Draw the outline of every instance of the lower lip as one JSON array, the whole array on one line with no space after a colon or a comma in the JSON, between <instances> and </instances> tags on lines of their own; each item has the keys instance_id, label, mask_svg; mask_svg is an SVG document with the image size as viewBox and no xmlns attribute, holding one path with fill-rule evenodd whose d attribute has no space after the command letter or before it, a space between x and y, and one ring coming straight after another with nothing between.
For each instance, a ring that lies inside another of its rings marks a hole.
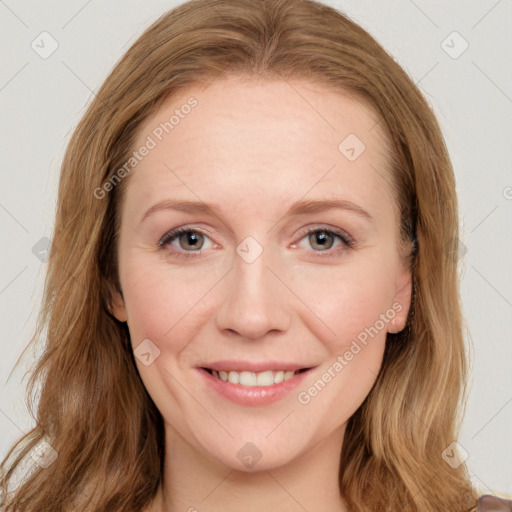
<instances>
[{"instance_id":1,"label":"lower lip","mask_svg":"<svg viewBox=\"0 0 512 512\"><path fill-rule=\"evenodd\" d=\"M224 397L238 404L251 406L264 405L274 402L282 398L288 394L299 385L312 369L304 371L295 375L291 379L269 386L246 386L238 384L233 384L228 381L224 381L212 375L206 370L202 368L196 368L199 374L212 389Z\"/></svg>"}]
</instances>

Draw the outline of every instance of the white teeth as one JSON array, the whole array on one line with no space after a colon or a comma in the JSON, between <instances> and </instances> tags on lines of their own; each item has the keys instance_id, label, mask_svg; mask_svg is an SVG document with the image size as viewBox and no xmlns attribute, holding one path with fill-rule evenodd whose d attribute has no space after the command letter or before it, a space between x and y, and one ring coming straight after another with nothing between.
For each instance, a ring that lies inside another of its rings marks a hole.
<instances>
[{"instance_id":1,"label":"white teeth","mask_svg":"<svg viewBox=\"0 0 512 512\"><path fill-rule=\"evenodd\" d=\"M246 386L254 386L256 385L257 379L256 374L251 372L246 371L242 371L239 375L240 375L239 382L239 384Z\"/></svg>"},{"instance_id":2,"label":"white teeth","mask_svg":"<svg viewBox=\"0 0 512 512\"><path fill-rule=\"evenodd\" d=\"M270 370L257 373L246 371L239 372L235 371L218 371L212 370L212 375L224 381L245 386L270 386L274 384L278 384L282 382L290 379L295 375L295 371L270 371Z\"/></svg>"},{"instance_id":3,"label":"white teeth","mask_svg":"<svg viewBox=\"0 0 512 512\"><path fill-rule=\"evenodd\" d=\"M256 384L259 386L269 386L273 384L274 383L274 379L273 372L271 371L267 371L259 373L255 376L256 378Z\"/></svg>"},{"instance_id":4,"label":"white teeth","mask_svg":"<svg viewBox=\"0 0 512 512\"><path fill-rule=\"evenodd\" d=\"M277 384L283 381L284 377L284 371L276 371L278 372L274 372L274 383Z\"/></svg>"}]
</instances>

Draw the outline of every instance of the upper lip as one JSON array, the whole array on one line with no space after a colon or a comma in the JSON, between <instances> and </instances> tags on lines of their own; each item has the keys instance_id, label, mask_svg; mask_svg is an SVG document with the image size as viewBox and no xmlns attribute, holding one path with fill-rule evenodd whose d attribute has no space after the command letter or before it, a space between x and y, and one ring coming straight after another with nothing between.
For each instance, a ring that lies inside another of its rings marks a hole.
<instances>
[{"instance_id":1,"label":"upper lip","mask_svg":"<svg viewBox=\"0 0 512 512\"><path fill-rule=\"evenodd\" d=\"M256 373L269 370L274 371L284 370L285 371L294 371L311 368L314 365L305 365L293 362L267 361L260 362L237 360L225 360L223 361L218 361L202 365L201 367L217 371L247 371Z\"/></svg>"}]
</instances>

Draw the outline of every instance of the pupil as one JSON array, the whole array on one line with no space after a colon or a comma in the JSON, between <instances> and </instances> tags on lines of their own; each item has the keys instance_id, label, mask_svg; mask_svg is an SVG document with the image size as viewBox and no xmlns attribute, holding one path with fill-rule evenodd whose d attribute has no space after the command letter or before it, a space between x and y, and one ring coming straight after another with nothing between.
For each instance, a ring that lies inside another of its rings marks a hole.
<instances>
[{"instance_id":1,"label":"pupil","mask_svg":"<svg viewBox=\"0 0 512 512\"><path fill-rule=\"evenodd\" d=\"M188 232L184 235L186 238L186 243L192 246L193 247L197 247L197 245L199 241L198 235L192 232Z\"/></svg>"},{"instance_id":2,"label":"pupil","mask_svg":"<svg viewBox=\"0 0 512 512\"><path fill-rule=\"evenodd\" d=\"M327 241L327 238L331 236L324 231L319 231L315 233L315 243L317 243L320 247L329 249L332 244L331 242L330 246Z\"/></svg>"}]
</instances>

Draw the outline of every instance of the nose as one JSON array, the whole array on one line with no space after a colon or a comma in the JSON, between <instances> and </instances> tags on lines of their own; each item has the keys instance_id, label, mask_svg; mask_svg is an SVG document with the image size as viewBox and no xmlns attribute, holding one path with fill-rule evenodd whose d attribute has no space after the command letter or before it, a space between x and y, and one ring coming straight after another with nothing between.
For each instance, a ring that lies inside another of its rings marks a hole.
<instances>
[{"instance_id":1,"label":"nose","mask_svg":"<svg viewBox=\"0 0 512 512\"><path fill-rule=\"evenodd\" d=\"M236 253L234 257L234 267L223 282L222 303L217 315L217 326L222 332L227 332L231 335L237 334L242 337L251 340L257 340L272 332L283 332L288 329L290 322L290 293L282 283L287 281L282 275L277 277L280 273L275 264L271 266L265 250L255 261L248 262Z\"/></svg>"}]
</instances>

